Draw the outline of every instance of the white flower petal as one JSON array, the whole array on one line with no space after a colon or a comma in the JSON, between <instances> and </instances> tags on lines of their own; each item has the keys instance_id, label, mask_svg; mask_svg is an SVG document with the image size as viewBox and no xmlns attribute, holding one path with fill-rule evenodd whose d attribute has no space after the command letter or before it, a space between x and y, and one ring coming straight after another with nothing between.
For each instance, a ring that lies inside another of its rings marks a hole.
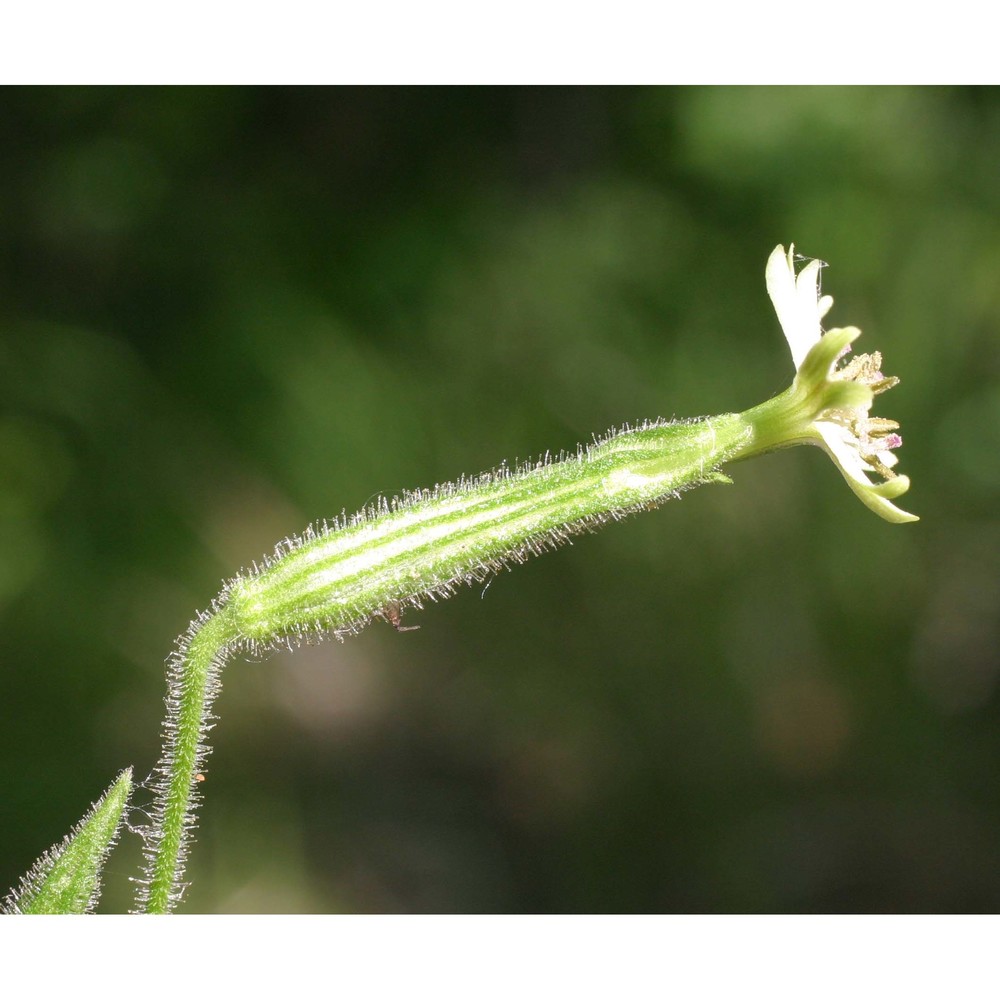
<instances>
[{"instance_id":1,"label":"white flower petal","mask_svg":"<svg viewBox=\"0 0 1000 1000\"><path fill-rule=\"evenodd\" d=\"M823 446L835 463L851 488L866 506L887 520L898 523L915 521L919 518L900 509L880 493L889 491L889 483L898 485L898 495L906 491L910 482L904 477L898 477L880 485L873 484L865 475L865 471L874 471L862 459L856 447L845 438L844 429L838 425L827 422L817 421L813 425L822 438Z\"/></svg>"},{"instance_id":2,"label":"white flower petal","mask_svg":"<svg viewBox=\"0 0 1000 1000\"><path fill-rule=\"evenodd\" d=\"M766 280L768 292L790 349L795 367L799 368L809 351L822 336L821 320L832 305L831 296L819 298L818 289L819 261L810 261L799 274L795 275L792 245L787 252L780 244L772 253L766 266Z\"/></svg>"}]
</instances>

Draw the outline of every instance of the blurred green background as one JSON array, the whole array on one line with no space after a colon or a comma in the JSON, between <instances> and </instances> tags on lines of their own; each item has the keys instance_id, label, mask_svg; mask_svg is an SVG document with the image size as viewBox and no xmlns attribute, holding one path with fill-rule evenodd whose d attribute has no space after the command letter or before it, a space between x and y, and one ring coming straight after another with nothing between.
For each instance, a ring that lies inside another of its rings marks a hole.
<instances>
[{"instance_id":1,"label":"blurred green background","mask_svg":"<svg viewBox=\"0 0 1000 1000\"><path fill-rule=\"evenodd\" d=\"M359 508L376 493L426 486L575 444L624 421L745 409L786 386L792 368L763 286L764 261L779 241L830 262L823 285L836 299L831 324L857 324L903 383L876 410L903 422L902 468L915 484L900 504L923 517L917 526L890 527L861 506L819 449L798 449L731 468L735 487L707 487L406 618L422 630L401 635L379 622L357 638L231 664L225 673L185 911L644 911L994 911L1000 908L1000 462L1000 91L936 89L66 89L0 91L0 890L12 884L128 763L143 777L157 758L166 658L174 638L228 577L313 520ZM126 910L140 842L128 835L109 863L102 911Z\"/></svg>"}]
</instances>

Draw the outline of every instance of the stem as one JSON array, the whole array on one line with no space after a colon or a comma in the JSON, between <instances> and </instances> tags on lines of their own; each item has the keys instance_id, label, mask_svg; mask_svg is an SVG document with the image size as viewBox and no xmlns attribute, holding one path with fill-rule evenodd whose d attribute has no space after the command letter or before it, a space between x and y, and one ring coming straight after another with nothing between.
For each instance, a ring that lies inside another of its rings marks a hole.
<instances>
[{"instance_id":1,"label":"stem","mask_svg":"<svg viewBox=\"0 0 1000 1000\"><path fill-rule=\"evenodd\" d=\"M157 777L153 787L157 797L153 806L151 832L146 845L146 878L139 884L138 905L149 913L167 913L177 904L183 889L180 882L199 797L197 777L210 750L203 740L211 722L210 707L220 688L219 677L223 663L238 637L232 628L232 614L223 607L193 622L187 633L179 639L168 668L167 717L164 724L164 749L156 770Z\"/></svg>"}]
</instances>

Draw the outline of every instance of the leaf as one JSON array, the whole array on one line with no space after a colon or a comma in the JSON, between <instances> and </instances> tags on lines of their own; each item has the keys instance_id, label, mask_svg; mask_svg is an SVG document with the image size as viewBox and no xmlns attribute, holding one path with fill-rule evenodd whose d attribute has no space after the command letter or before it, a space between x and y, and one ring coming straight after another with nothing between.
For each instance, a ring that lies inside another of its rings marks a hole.
<instances>
[{"instance_id":1,"label":"leaf","mask_svg":"<svg viewBox=\"0 0 1000 1000\"><path fill-rule=\"evenodd\" d=\"M77 914L93 912L101 891L100 873L108 854L116 843L132 787L132 771L129 767L121 773L113 784L63 840L44 853L20 880L20 886L9 893L0 909L4 914Z\"/></svg>"}]
</instances>

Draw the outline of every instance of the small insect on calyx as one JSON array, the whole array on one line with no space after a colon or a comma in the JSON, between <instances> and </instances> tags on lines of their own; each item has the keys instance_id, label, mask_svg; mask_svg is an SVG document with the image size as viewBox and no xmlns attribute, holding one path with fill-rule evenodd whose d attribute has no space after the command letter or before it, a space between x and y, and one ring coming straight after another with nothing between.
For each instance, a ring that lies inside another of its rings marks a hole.
<instances>
[{"instance_id":1,"label":"small insect on calyx","mask_svg":"<svg viewBox=\"0 0 1000 1000\"><path fill-rule=\"evenodd\" d=\"M388 603L381 612L382 617L398 632L418 630L421 626L417 625L404 626L402 623L402 608L399 602L393 601Z\"/></svg>"}]
</instances>

